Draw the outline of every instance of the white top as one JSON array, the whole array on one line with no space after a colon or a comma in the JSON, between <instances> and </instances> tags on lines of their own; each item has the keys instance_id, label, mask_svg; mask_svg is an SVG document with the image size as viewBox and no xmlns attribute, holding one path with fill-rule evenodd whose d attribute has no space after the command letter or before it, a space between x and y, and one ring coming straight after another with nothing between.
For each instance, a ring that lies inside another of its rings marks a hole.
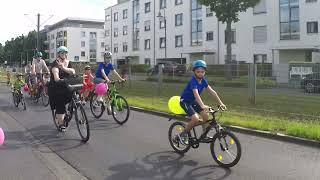
<instances>
[{"instance_id":1,"label":"white top","mask_svg":"<svg viewBox=\"0 0 320 180\"><path fill-rule=\"evenodd\" d=\"M46 66L45 62L42 58L39 62L37 59L34 59L32 64L35 65L35 72L38 73L42 73L42 71Z\"/></svg>"}]
</instances>

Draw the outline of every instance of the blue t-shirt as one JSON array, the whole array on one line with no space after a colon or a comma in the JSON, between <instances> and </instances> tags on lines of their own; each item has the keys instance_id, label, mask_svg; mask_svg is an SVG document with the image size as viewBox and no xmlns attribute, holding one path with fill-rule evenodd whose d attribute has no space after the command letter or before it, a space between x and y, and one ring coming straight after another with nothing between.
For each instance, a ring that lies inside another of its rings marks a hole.
<instances>
[{"instance_id":1,"label":"blue t-shirt","mask_svg":"<svg viewBox=\"0 0 320 180\"><path fill-rule=\"evenodd\" d=\"M103 78L101 71L103 68L106 75L107 76L109 75L110 71L114 70L114 68L112 64L110 63L106 64L104 63L100 63L97 69L96 74L96 78Z\"/></svg>"},{"instance_id":2,"label":"blue t-shirt","mask_svg":"<svg viewBox=\"0 0 320 180\"><path fill-rule=\"evenodd\" d=\"M181 100L187 101L190 102L194 102L195 100L195 98L193 92L194 89L198 89L199 96L202 93L203 89L204 89L208 87L208 81L206 79L202 79L200 83L199 83L195 77L194 75L191 80L189 82L181 95Z\"/></svg>"}]
</instances>

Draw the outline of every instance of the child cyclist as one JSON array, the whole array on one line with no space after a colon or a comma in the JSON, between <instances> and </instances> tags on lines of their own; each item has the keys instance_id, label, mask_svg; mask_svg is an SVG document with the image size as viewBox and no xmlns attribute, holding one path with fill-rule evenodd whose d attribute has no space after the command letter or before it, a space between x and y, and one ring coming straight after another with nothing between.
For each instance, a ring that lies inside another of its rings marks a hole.
<instances>
[{"instance_id":1,"label":"child cyclist","mask_svg":"<svg viewBox=\"0 0 320 180\"><path fill-rule=\"evenodd\" d=\"M203 90L207 90L214 100L216 100L219 105L221 109L226 109L226 107L219 97L217 93L208 85L208 81L205 79L205 75L207 67L206 62L202 60L196 60L193 64L193 70L194 74L184 90L181 96L180 105L191 119L186 128L182 133L178 135L181 144L188 145L189 138L188 135L190 131L198 122L200 118L198 115L199 113L205 123L209 118L208 112L210 108L206 105L205 105L200 96ZM204 125L203 128L207 128Z\"/></svg>"},{"instance_id":2,"label":"child cyclist","mask_svg":"<svg viewBox=\"0 0 320 180\"><path fill-rule=\"evenodd\" d=\"M7 85L10 85L11 81L11 75L9 70L7 70L7 75L6 73L7 77Z\"/></svg>"},{"instance_id":3,"label":"child cyclist","mask_svg":"<svg viewBox=\"0 0 320 180\"><path fill-rule=\"evenodd\" d=\"M90 91L92 91L94 87L93 79L94 79L93 75L91 73L91 68L88 64L87 67L86 65L84 69L83 80L83 87L81 91L82 94L83 92L83 96L82 103L85 104L87 99L88 99L88 98Z\"/></svg>"},{"instance_id":4,"label":"child cyclist","mask_svg":"<svg viewBox=\"0 0 320 180\"><path fill-rule=\"evenodd\" d=\"M22 90L21 89L25 84L25 83L22 77L24 76L20 73L17 73L16 75L16 79L17 78L13 84L13 91L14 93L18 93Z\"/></svg>"}]
</instances>

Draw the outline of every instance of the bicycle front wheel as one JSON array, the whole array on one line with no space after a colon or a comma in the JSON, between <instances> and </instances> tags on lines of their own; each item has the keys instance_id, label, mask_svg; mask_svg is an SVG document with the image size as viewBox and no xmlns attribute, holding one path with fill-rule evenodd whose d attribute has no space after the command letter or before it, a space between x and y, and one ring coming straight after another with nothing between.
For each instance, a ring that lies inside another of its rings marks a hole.
<instances>
[{"instance_id":1,"label":"bicycle front wheel","mask_svg":"<svg viewBox=\"0 0 320 180\"><path fill-rule=\"evenodd\" d=\"M78 131L83 142L87 142L89 140L90 134L89 124L88 121L87 116L83 107L80 103L76 108L74 114L75 112L75 118L77 126Z\"/></svg>"},{"instance_id":2,"label":"bicycle front wheel","mask_svg":"<svg viewBox=\"0 0 320 180\"><path fill-rule=\"evenodd\" d=\"M210 148L213 159L217 162L219 166L226 168L229 168L235 166L239 161L241 157L241 146L239 141L237 137L232 133L224 130L219 133L215 134L210 145Z\"/></svg>"},{"instance_id":3,"label":"bicycle front wheel","mask_svg":"<svg viewBox=\"0 0 320 180\"><path fill-rule=\"evenodd\" d=\"M103 114L105 110L105 107L103 103L97 101L97 95L95 94L91 96L90 101L90 108L92 115L96 118L100 118Z\"/></svg>"},{"instance_id":4,"label":"bicycle front wheel","mask_svg":"<svg viewBox=\"0 0 320 180\"><path fill-rule=\"evenodd\" d=\"M130 113L130 109L129 105L127 101L124 97L120 96L117 96L115 100L111 105L111 107L112 115L114 119L117 123L121 125L127 122L129 118Z\"/></svg>"},{"instance_id":5,"label":"bicycle front wheel","mask_svg":"<svg viewBox=\"0 0 320 180\"><path fill-rule=\"evenodd\" d=\"M47 86L46 88L45 86L41 96L43 105L46 107L49 105L49 99Z\"/></svg>"}]
</instances>

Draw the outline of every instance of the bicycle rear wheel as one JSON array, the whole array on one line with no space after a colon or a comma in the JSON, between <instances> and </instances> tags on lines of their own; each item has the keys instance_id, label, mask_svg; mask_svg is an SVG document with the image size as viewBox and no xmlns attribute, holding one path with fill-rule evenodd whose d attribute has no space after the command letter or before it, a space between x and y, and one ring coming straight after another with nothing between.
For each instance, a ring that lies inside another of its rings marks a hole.
<instances>
[{"instance_id":1,"label":"bicycle rear wheel","mask_svg":"<svg viewBox=\"0 0 320 180\"><path fill-rule=\"evenodd\" d=\"M105 110L105 107L103 103L97 101L97 95L95 94L93 94L90 99L90 108L92 115L96 118L100 118L103 114Z\"/></svg>"},{"instance_id":2,"label":"bicycle rear wheel","mask_svg":"<svg viewBox=\"0 0 320 180\"><path fill-rule=\"evenodd\" d=\"M111 103L111 107L112 115L114 119L117 123L121 125L127 122L129 118L130 113L130 109L129 105L127 101L124 97L120 96L117 96L114 102Z\"/></svg>"},{"instance_id":3,"label":"bicycle rear wheel","mask_svg":"<svg viewBox=\"0 0 320 180\"><path fill-rule=\"evenodd\" d=\"M171 147L175 150L174 151L180 154L184 154L189 151L189 150L191 146L189 145L184 145L180 143L180 138L179 140L178 134L182 133L186 127L185 123L184 123L177 121L178 122L174 122L170 127L168 132L168 136Z\"/></svg>"},{"instance_id":4,"label":"bicycle rear wheel","mask_svg":"<svg viewBox=\"0 0 320 180\"><path fill-rule=\"evenodd\" d=\"M213 159L217 162L219 166L226 168L232 167L236 165L239 161L241 157L241 147L240 142L236 136L232 133L224 130L219 133L215 134L210 145L210 148Z\"/></svg>"},{"instance_id":5,"label":"bicycle rear wheel","mask_svg":"<svg viewBox=\"0 0 320 180\"><path fill-rule=\"evenodd\" d=\"M87 142L88 141L90 136L90 132L89 125L86 113L82 105L80 104L76 106L75 111L75 118L77 126L78 131L83 142Z\"/></svg>"}]
</instances>

